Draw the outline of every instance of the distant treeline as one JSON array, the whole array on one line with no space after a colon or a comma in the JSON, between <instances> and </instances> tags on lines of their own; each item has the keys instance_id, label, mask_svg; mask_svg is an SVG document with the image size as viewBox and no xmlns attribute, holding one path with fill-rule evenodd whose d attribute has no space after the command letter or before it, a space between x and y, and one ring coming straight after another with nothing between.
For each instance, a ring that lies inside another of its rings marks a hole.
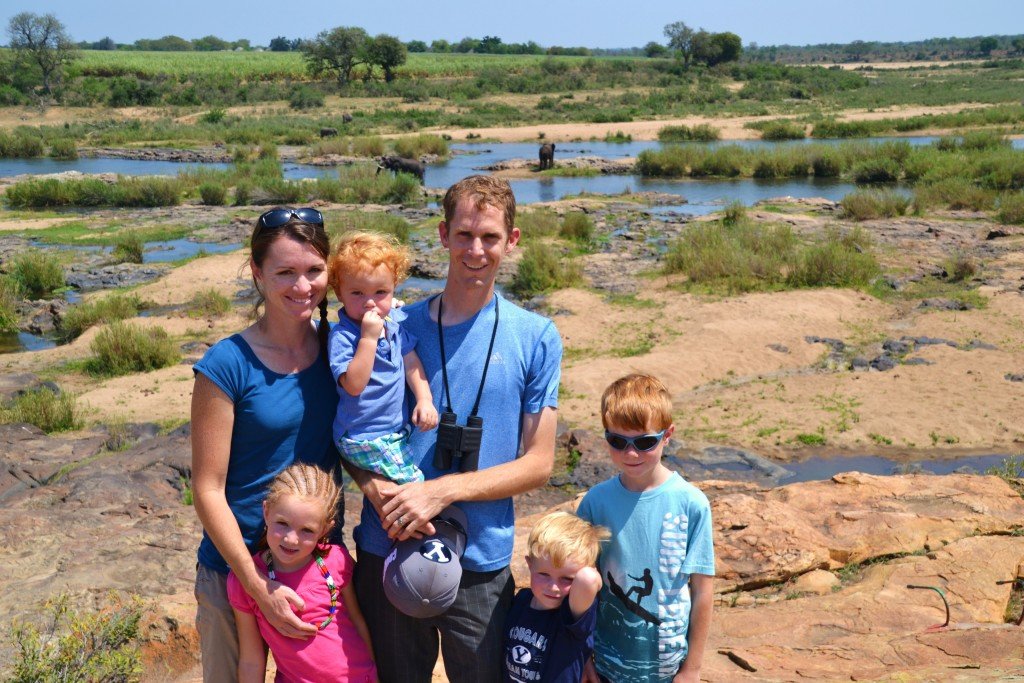
<instances>
[{"instance_id":1,"label":"distant treeline","mask_svg":"<svg viewBox=\"0 0 1024 683\"><path fill-rule=\"evenodd\" d=\"M904 42L880 42L859 40L843 44L832 43L801 46L782 45L760 46L753 43L744 47L744 60L753 62L814 63L932 61L1024 55L1024 35L1003 35L962 38L932 38L920 41Z\"/></svg>"},{"instance_id":2,"label":"distant treeline","mask_svg":"<svg viewBox=\"0 0 1024 683\"><path fill-rule=\"evenodd\" d=\"M78 48L96 50L148 51L215 51L264 49L276 52L301 51L304 39L279 36L272 39L266 47L253 46L248 39L229 41L212 35L190 40L174 35L169 35L156 39L140 39L131 44L117 43L108 37L94 42L84 41L78 43ZM443 39L434 40L429 44L421 40L411 40L404 44L409 52L497 54L526 55L563 55L586 56L606 52L582 47L542 46L533 41L522 43L505 43L497 36L485 36L481 38L466 37L453 42Z\"/></svg>"}]
</instances>

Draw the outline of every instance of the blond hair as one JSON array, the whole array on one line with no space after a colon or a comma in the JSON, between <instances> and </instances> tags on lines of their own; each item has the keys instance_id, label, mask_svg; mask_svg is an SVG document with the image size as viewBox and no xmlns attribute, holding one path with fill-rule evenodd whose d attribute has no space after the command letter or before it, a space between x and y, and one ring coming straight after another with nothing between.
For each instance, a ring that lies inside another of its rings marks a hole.
<instances>
[{"instance_id":1,"label":"blond hair","mask_svg":"<svg viewBox=\"0 0 1024 683\"><path fill-rule=\"evenodd\" d=\"M601 401L601 416L605 429L610 429L614 426L626 430L642 430L651 429L659 431L666 429L672 424L672 400L667 388L658 378L644 374L630 374L615 381L605 389Z\"/></svg>"},{"instance_id":2,"label":"blond hair","mask_svg":"<svg viewBox=\"0 0 1024 683\"><path fill-rule=\"evenodd\" d=\"M591 524L575 515L564 511L556 511L543 516L531 530L528 541L528 557L535 558L546 557L557 567L563 567L567 561L574 561L586 566L594 566L599 552L601 542L609 538L611 534L606 528Z\"/></svg>"},{"instance_id":3,"label":"blond hair","mask_svg":"<svg viewBox=\"0 0 1024 683\"><path fill-rule=\"evenodd\" d=\"M510 237L515 223L516 209L516 201L510 185L506 180L490 175L471 175L450 186L443 199L445 223L449 226L455 215L459 202L464 200L475 201L475 207L479 210L487 206L494 207L502 211L506 237Z\"/></svg>"},{"instance_id":4,"label":"blond hair","mask_svg":"<svg viewBox=\"0 0 1024 683\"><path fill-rule=\"evenodd\" d=\"M324 532L317 545L325 546L336 516L341 494L334 478L333 474L313 465L297 463L290 466L277 475L270 484L264 504L268 511L283 498L290 495L320 503L323 515Z\"/></svg>"},{"instance_id":5,"label":"blond hair","mask_svg":"<svg viewBox=\"0 0 1024 683\"><path fill-rule=\"evenodd\" d=\"M410 265L409 251L394 236L372 232L350 231L342 235L328 263L328 269L330 285L336 290L340 287L346 274L365 274L377 269L381 265L385 265L392 275L396 285L407 277Z\"/></svg>"}]
</instances>

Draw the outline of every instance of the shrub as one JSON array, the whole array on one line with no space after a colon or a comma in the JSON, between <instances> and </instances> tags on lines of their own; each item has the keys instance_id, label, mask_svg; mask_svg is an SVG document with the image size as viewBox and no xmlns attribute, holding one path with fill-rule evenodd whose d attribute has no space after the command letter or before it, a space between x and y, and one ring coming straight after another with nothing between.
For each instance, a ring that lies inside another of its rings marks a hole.
<instances>
[{"instance_id":1,"label":"shrub","mask_svg":"<svg viewBox=\"0 0 1024 683\"><path fill-rule=\"evenodd\" d=\"M378 136L363 136L351 138L351 153L356 156L377 157L384 155L385 149L385 144L384 139Z\"/></svg>"},{"instance_id":2,"label":"shrub","mask_svg":"<svg viewBox=\"0 0 1024 683\"><path fill-rule=\"evenodd\" d=\"M820 138L836 138L867 137L873 134L870 122L864 121L854 121L842 122L831 119L826 119L815 124L812 130L813 137Z\"/></svg>"},{"instance_id":3,"label":"shrub","mask_svg":"<svg viewBox=\"0 0 1024 683\"><path fill-rule=\"evenodd\" d=\"M1006 224L1024 224L1024 193L1019 192L1003 194L999 199L997 217L1000 222Z\"/></svg>"},{"instance_id":4,"label":"shrub","mask_svg":"<svg viewBox=\"0 0 1024 683\"><path fill-rule=\"evenodd\" d=\"M83 422L77 412L75 397L67 393L54 390L46 386L27 390L8 401L0 411L0 417L5 424L16 423L26 423L31 424L48 433L81 429Z\"/></svg>"},{"instance_id":5,"label":"shrub","mask_svg":"<svg viewBox=\"0 0 1024 683\"><path fill-rule=\"evenodd\" d=\"M190 317L203 318L220 315L228 312L231 307L231 303L229 299L214 289L210 288L195 293L190 302L187 304L186 309Z\"/></svg>"},{"instance_id":6,"label":"shrub","mask_svg":"<svg viewBox=\"0 0 1024 683\"><path fill-rule=\"evenodd\" d=\"M74 140L68 139L57 139L52 142L49 151L49 156L54 159L70 161L77 160L79 157Z\"/></svg>"},{"instance_id":7,"label":"shrub","mask_svg":"<svg viewBox=\"0 0 1024 683\"><path fill-rule=\"evenodd\" d=\"M559 232L562 237L576 241L585 243L590 241L593 237L594 225L592 220L586 213L575 211L566 214L564 218Z\"/></svg>"},{"instance_id":8,"label":"shrub","mask_svg":"<svg viewBox=\"0 0 1024 683\"><path fill-rule=\"evenodd\" d=\"M831 150L826 150L821 153L816 155L812 158L811 165L812 171L814 176L820 178L837 178L843 173L843 164L839 154Z\"/></svg>"},{"instance_id":9,"label":"shrub","mask_svg":"<svg viewBox=\"0 0 1024 683\"><path fill-rule=\"evenodd\" d=\"M322 107L324 104L324 95L318 91L305 85L301 85L294 88L289 96L289 105L292 109L303 110Z\"/></svg>"},{"instance_id":10,"label":"shrub","mask_svg":"<svg viewBox=\"0 0 1024 683\"><path fill-rule=\"evenodd\" d=\"M720 130L707 124L698 124L692 127L684 125L662 127L658 133L658 141L667 142L704 141L714 141L720 139Z\"/></svg>"},{"instance_id":11,"label":"shrub","mask_svg":"<svg viewBox=\"0 0 1024 683\"><path fill-rule=\"evenodd\" d=\"M20 134L10 135L0 132L0 158L30 158L42 156L43 152L43 143L41 138L35 136Z\"/></svg>"},{"instance_id":12,"label":"shrub","mask_svg":"<svg viewBox=\"0 0 1024 683\"><path fill-rule=\"evenodd\" d=\"M980 273L981 268L977 261L971 255L964 252L956 252L944 265L947 280L951 282L962 282L971 280Z\"/></svg>"},{"instance_id":13,"label":"shrub","mask_svg":"<svg viewBox=\"0 0 1024 683\"><path fill-rule=\"evenodd\" d=\"M731 227L737 225L746 220L747 214L746 207L739 201L734 201L727 206L723 214L722 223L727 227Z\"/></svg>"},{"instance_id":14,"label":"shrub","mask_svg":"<svg viewBox=\"0 0 1024 683\"><path fill-rule=\"evenodd\" d=\"M62 181L57 179L28 180L11 185L4 195L9 205L14 208L27 208L113 206L136 207L152 207L177 205L180 201L182 182L177 178L143 177L123 177L111 184L95 178Z\"/></svg>"},{"instance_id":15,"label":"shrub","mask_svg":"<svg viewBox=\"0 0 1024 683\"><path fill-rule=\"evenodd\" d=\"M50 295L55 290L65 287L65 279L63 269L57 257L51 253L38 250L32 250L16 255L12 261L10 274L17 283L21 291L30 299L39 299Z\"/></svg>"},{"instance_id":16,"label":"shrub","mask_svg":"<svg viewBox=\"0 0 1024 683\"><path fill-rule=\"evenodd\" d=\"M227 192L226 188L222 183L207 182L200 185L198 189L203 204L210 206L220 206L225 204Z\"/></svg>"},{"instance_id":17,"label":"shrub","mask_svg":"<svg viewBox=\"0 0 1024 683\"><path fill-rule=\"evenodd\" d=\"M144 307L144 303L134 294L120 293L115 293L94 301L80 303L69 308L60 321L59 330L60 339L65 342L73 340L82 334L86 329L99 322L107 323L122 320L136 316Z\"/></svg>"},{"instance_id":18,"label":"shrub","mask_svg":"<svg viewBox=\"0 0 1024 683\"><path fill-rule=\"evenodd\" d=\"M522 234L531 238L557 235L560 229L558 215L549 208L540 208L529 211L518 213L516 219L516 226L520 228Z\"/></svg>"},{"instance_id":19,"label":"shrub","mask_svg":"<svg viewBox=\"0 0 1024 683\"><path fill-rule=\"evenodd\" d=\"M890 191L859 191L846 195L840 202L844 216L860 221L881 218L891 218L905 214L910 204L910 200L903 195Z\"/></svg>"},{"instance_id":20,"label":"shrub","mask_svg":"<svg viewBox=\"0 0 1024 683\"><path fill-rule=\"evenodd\" d=\"M103 681L129 683L140 681L143 671L137 642L143 606L138 598L127 600L115 597L96 614L83 614L70 610L70 597L64 594L47 602L48 622L42 628L29 624L16 624L12 631L18 651L11 674L11 683L58 683L64 681Z\"/></svg>"},{"instance_id":21,"label":"shrub","mask_svg":"<svg viewBox=\"0 0 1024 683\"><path fill-rule=\"evenodd\" d=\"M252 198L253 187L251 183L246 181L239 181L235 187L234 198L234 205L239 206L248 206Z\"/></svg>"},{"instance_id":22,"label":"shrub","mask_svg":"<svg viewBox=\"0 0 1024 683\"><path fill-rule=\"evenodd\" d=\"M899 179L900 169L896 160L881 158L864 161L854 166L852 170L853 179L858 183L872 183L893 182Z\"/></svg>"},{"instance_id":23,"label":"shrub","mask_svg":"<svg viewBox=\"0 0 1024 683\"><path fill-rule=\"evenodd\" d=\"M328 229L332 239L346 232L353 230L381 232L395 236L401 243L408 243L410 234L410 224L402 217L383 212L373 212L349 211L340 213L332 213L328 222Z\"/></svg>"},{"instance_id":24,"label":"shrub","mask_svg":"<svg viewBox=\"0 0 1024 683\"><path fill-rule=\"evenodd\" d=\"M216 107L202 114L199 119L202 123L216 124L221 122L225 118L226 114L225 108Z\"/></svg>"},{"instance_id":25,"label":"shrub","mask_svg":"<svg viewBox=\"0 0 1024 683\"><path fill-rule=\"evenodd\" d=\"M701 224L687 231L677 240L670 244L664 265L665 273L683 273L691 284L722 288L732 293L775 288L782 284L784 271L793 258L797 243L791 229L784 225L760 225L741 220L727 227L722 221Z\"/></svg>"},{"instance_id":26,"label":"shrub","mask_svg":"<svg viewBox=\"0 0 1024 683\"><path fill-rule=\"evenodd\" d=\"M92 374L100 376L114 376L154 370L169 366L179 361L180 355L172 340L164 329L159 327L143 328L127 323L118 321L101 330L89 346L94 355L86 361L86 370Z\"/></svg>"},{"instance_id":27,"label":"shrub","mask_svg":"<svg viewBox=\"0 0 1024 683\"><path fill-rule=\"evenodd\" d=\"M7 275L0 274L0 332L6 332L15 331L18 326L18 319L16 306L20 298L20 287L17 280Z\"/></svg>"},{"instance_id":28,"label":"shrub","mask_svg":"<svg viewBox=\"0 0 1024 683\"><path fill-rule=\"evenodd\" d=\"M579 270L572 262L562 259L557 251L549 245L535 242L526 247L520 260L510 289L519 297L528 298L538 294L575 284L580 280Z\"/></svg>"},{"instance_id":29,"label":"shrub","mask_svg":"<svg viewBox=\"0 0 1024 683\"><path fill-rule=\"evenodd\" d=\"M797 123L786 121L771 122L763 128L761 132L762 139L772 141L778 141L803 139L807 136L804 126Z\"/></svg>"},{"instance_id":30,"label":"shrub","mask_svg":"<svg viewBox=\"0 0 1024 683\"><path fill-rule=\"evenodd\" d=\"M139 264L143 262L144 242L137 232L132 230L122 234L117 237L113 250L112 255L115 260L120 263L126 262Z\"/></svg>"},{"instance_id":31,"label":"shrub","mask_svg":"<svg viewBox=\"0 0 1024 683\"><path fill-rule=\"evenodd\" d=\"M990 210L995 207L996 192L979 187L969 180L961 178L949 178L934 183L920 184L914 188L914 201L915 209L920 212L934 206L938 206L954 210L968 209L977 211Z\"/></svg>"},{"instance_id":32,"label":"shrub","mask_svg":"<svg viewBox=\"0 0 1024 683\"><path fill-rule=\"evenodd\" d=\"M736 177L744 174L744 163L748 157L741 148L733 145L713 149L691 167L691 175L696 177L705 176Z\"/></svg>"},{"instance_id":33,"label":"shrub","mask_svg":"<svg viewBox=\"0 0 1024 683\"><path fill-rule=\"evenodd\" d=\"M878 275L880 269L874 255L862 246L867 243L867 238L862 232L856 231L848 236L844 236L833 230L829 230L822 242L808 247L800 253L792 270L787 277L787 285L798 287L864 287Z\"/></svg>"},{"instance_id":34,"label":"shrub","mask_svg":"<svg viewBox=\"0 0 1024 683\"><path fill-rule=\"evenodd\" d=\"M632 141L632 135L624 133L624 132L620 130L613 133L609 132L605 134L604 142L611 143L626 143Z\"/></svg>"},{"instance_id":35,"label":"shrub","mask_svg":"<svg viewBox=\"0 0 1024 683\"><path fill-rule=\"evenodd\" d=\"M431 134L421 134L416 136L399 138L394 142L395 153L402 157L416 159L425 154L433 154L445 158L449 153L448 142L439 136Z\"/></svg>"}]
</instances>

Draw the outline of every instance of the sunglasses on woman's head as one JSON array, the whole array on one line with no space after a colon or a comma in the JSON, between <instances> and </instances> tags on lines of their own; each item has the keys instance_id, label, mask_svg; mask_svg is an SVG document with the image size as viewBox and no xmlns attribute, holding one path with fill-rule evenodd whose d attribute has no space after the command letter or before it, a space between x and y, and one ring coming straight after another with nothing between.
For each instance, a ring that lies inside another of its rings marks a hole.
<instances>
[{"instance_id":1,"label":"sunglasses on woman's head","mask_svg":"<svg viewBox=\"0 0 1024 683\"><path fill-rule=\"evenodd\" d=\"M312 208L303 208L295 209L287 207L268 210L259 216L257 223L259 227L270 229L276 229L288 223L293 217L299 220L310 224L323 226L324 222L321 212Z\"/></svg>"},{"instance_id":2,"label":"sunglasses on woman's head","mask_svg":"<svg viewBox=\"0 0 1024 683\"><path fill-rule=\"evenodd\" d=\"M624 451L631 445L639 452L649 452L659 445L667 430L652 434L646 434L633 437L629 437L605 430L605 439L612 448L619 451Z\"/></svg>"}]
</instances>

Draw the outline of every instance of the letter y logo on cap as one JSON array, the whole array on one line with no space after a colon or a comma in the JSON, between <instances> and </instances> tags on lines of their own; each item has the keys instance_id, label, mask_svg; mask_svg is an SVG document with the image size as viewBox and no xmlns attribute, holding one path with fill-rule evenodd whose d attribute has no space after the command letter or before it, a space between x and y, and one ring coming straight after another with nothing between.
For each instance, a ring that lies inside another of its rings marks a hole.
<instances>
[{"instance_id":1,"label":"letter y logo on cap","mask_svg":"<svg viewBox=\"0 0 1024 683\"><path fill-rule=\"evenodd\" d=\"M423 544L420 549L421 556L430 561L443 564L451 562L452 558L451 553L444 543L436 539L430 539Z\"/></svg>"}]
</instances>

